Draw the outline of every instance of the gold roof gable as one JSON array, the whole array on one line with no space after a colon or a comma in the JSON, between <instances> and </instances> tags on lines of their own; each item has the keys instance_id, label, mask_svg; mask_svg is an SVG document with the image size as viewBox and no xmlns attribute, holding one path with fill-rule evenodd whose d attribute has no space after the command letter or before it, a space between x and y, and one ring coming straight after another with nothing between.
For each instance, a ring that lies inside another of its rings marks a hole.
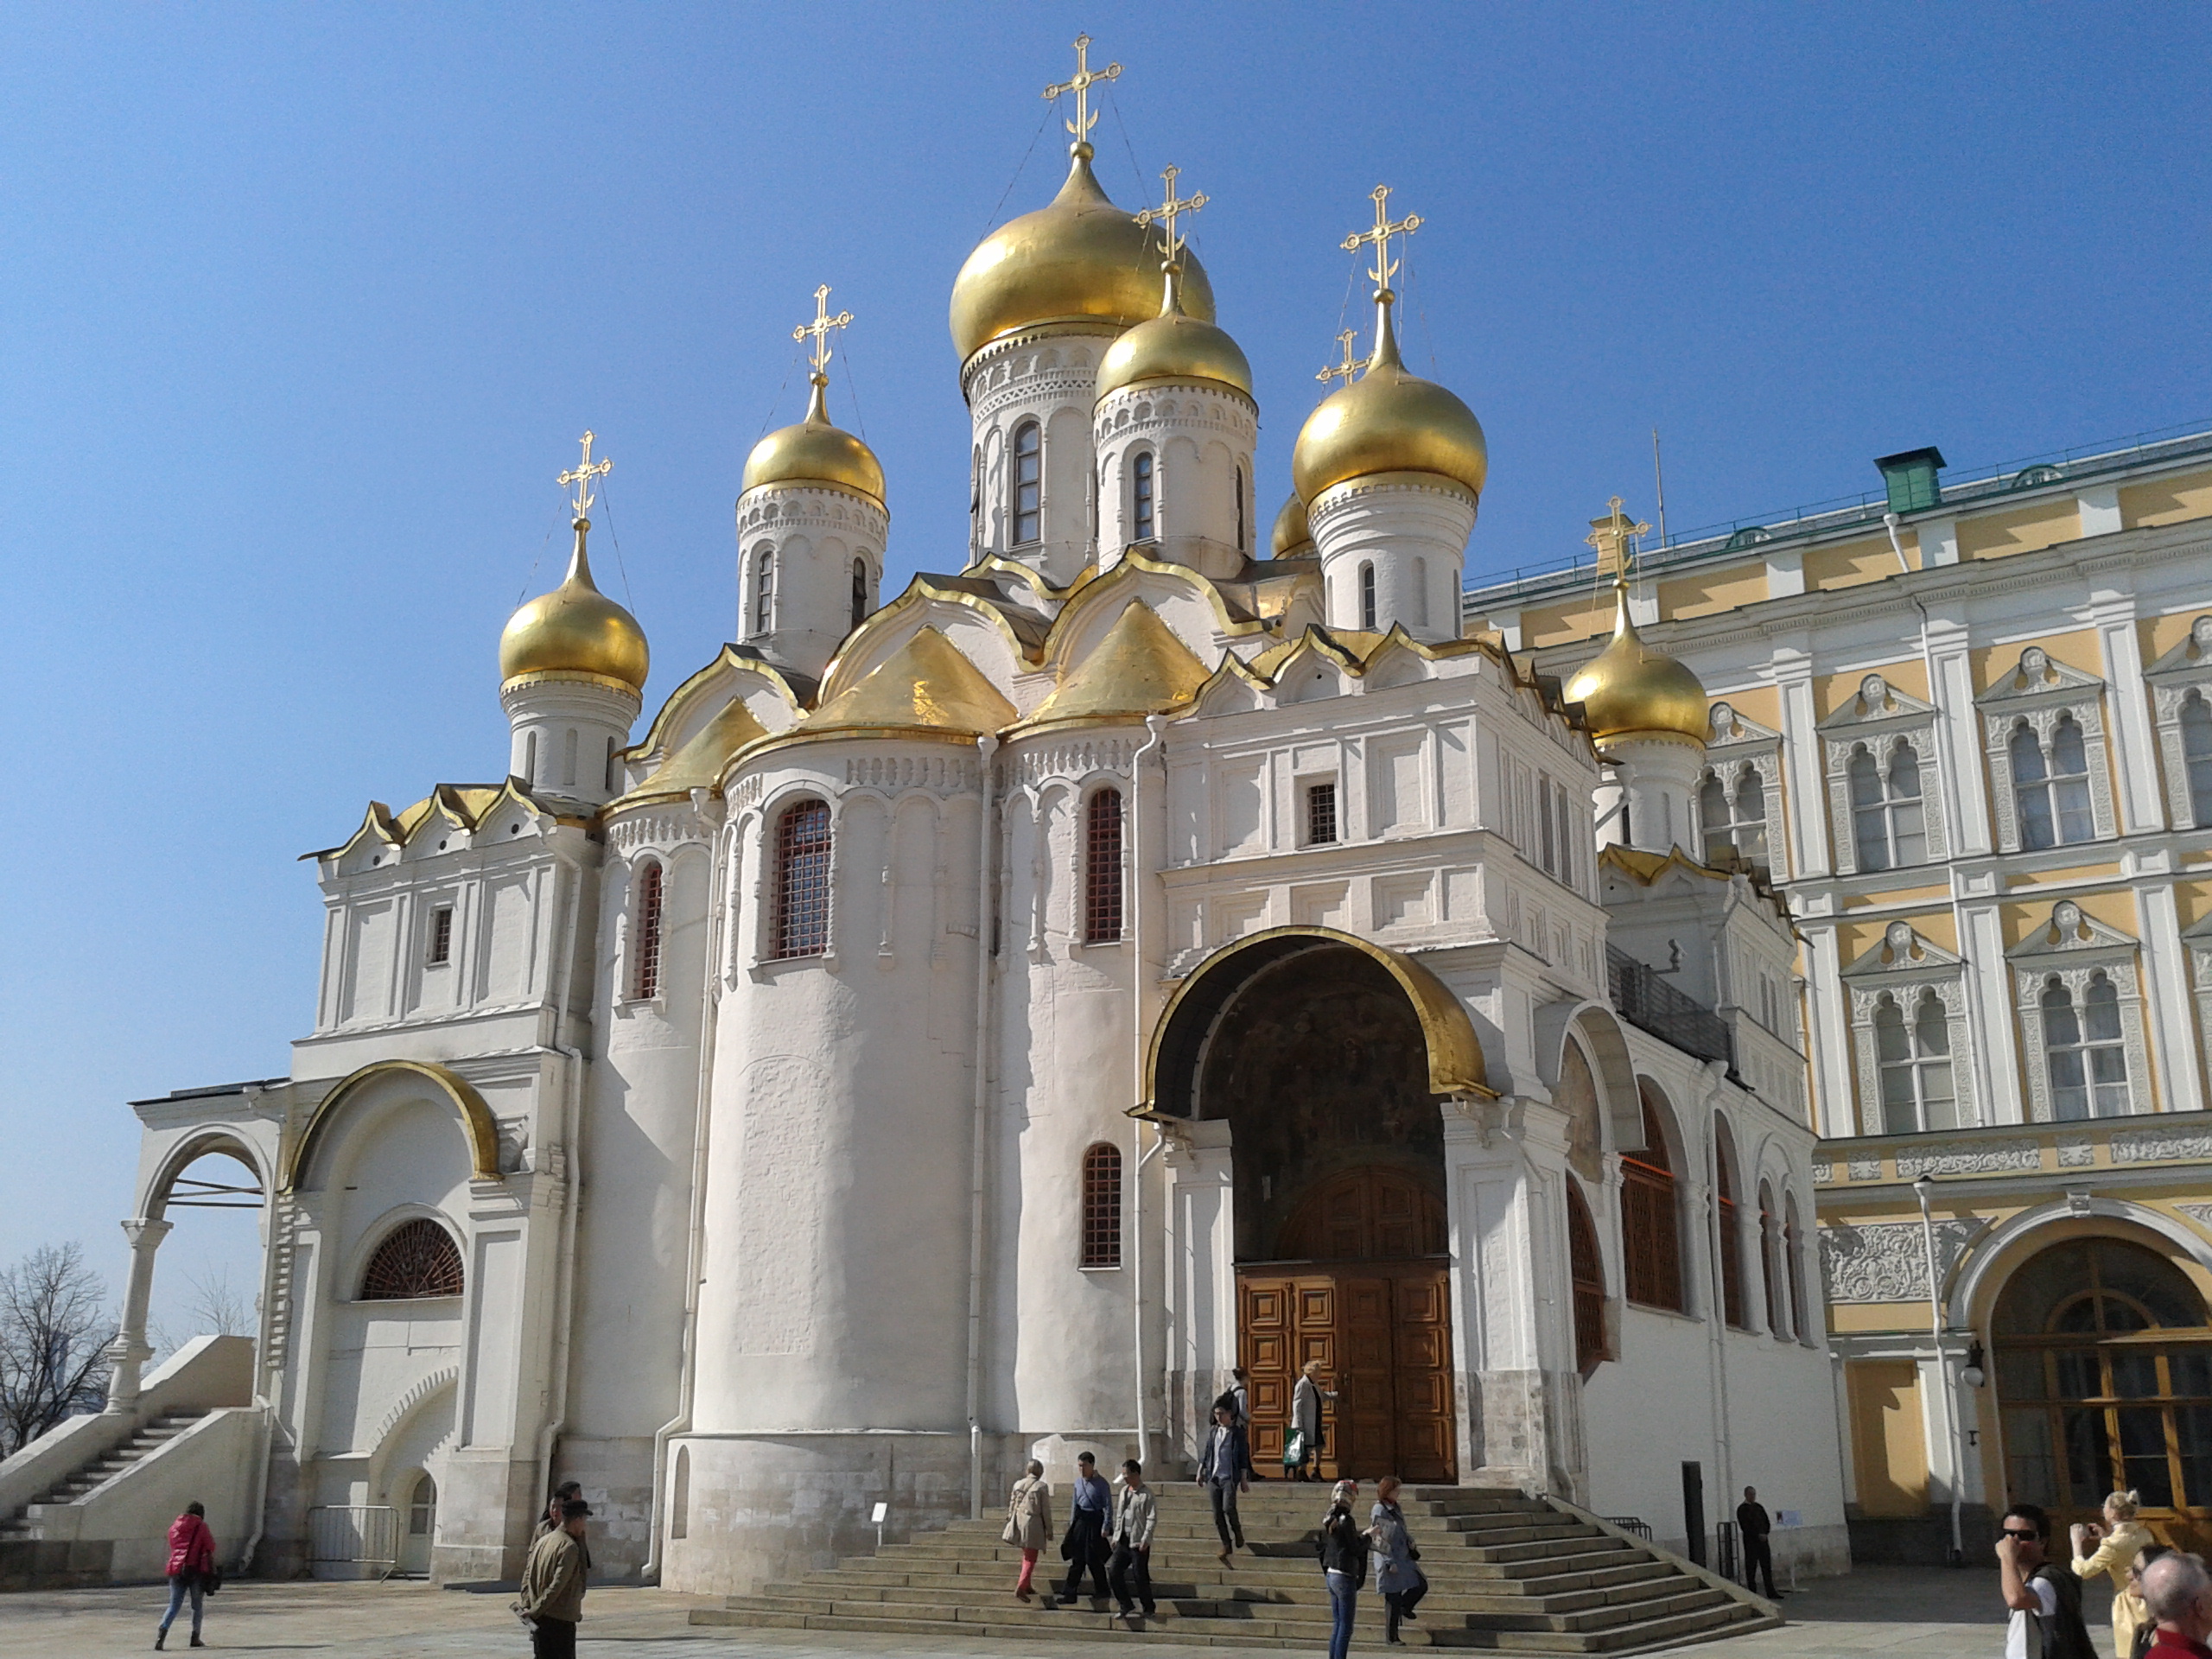
<instances>
[{"instance_id":1,"label":"gold roof gable","mask_svg":"<svg viewBox=\"0 0 2212 1659\"><path fill-rule=\"evenodd\" d=\"M1149 606L1135 598L1128 602L1096 647L1080 659L1065 665L1056 688L1026 724L1081 718L1136 717L1186 704L1209 677L1208 671Z\"/></svg>"},{"instance_id":2,"label":"gold roof gable","mask_svg":"<svg viewBox=\"0 0 2212 1659\"><path fill-rule=\"evenodd\" d=\"M753 715L741 696L733 696L729 702L632 790L608 804L608 812L647 801L686 797L693 788L716 788L726 763L744 746L767 734L767 728Z\"/></svg>"},{"instance_id":3,"label":"gold roof gable","mask_svg":"<svg viewBox=\"0 0 2212 1659\"><path fill-rule=\"evenodd\" d=\"M870 729L918 729L975 735L1000 729L1015 720L1017 710L999 690L938 629L922 627L892 656L855 684L817 709L800 727L799 734Z\"/></svg>"}]
</instances>

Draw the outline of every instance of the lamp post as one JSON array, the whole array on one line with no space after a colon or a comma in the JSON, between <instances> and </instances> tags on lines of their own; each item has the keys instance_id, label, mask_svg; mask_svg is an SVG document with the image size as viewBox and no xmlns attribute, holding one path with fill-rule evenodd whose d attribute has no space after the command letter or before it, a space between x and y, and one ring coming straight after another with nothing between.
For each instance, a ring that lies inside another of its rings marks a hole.
<instances>
[{"instance_id":1,"label":"lamp post","mask_svg":"<svg viewBox=\"0 0 2212 1659\"><path fill-rule=\"evenodd\" d=\"M1948 1564L1955 1567L1963 1566L1960 1488L1963 1475L1959 1425L1948 1363L1943 1351L1944 1322L1942 1294L1930 1205L1935 1182L1924 1174L1912 1183L1923 1223L1935 1357L1949 1450L1950 1541Z\"/></svg>"}]
</instances>

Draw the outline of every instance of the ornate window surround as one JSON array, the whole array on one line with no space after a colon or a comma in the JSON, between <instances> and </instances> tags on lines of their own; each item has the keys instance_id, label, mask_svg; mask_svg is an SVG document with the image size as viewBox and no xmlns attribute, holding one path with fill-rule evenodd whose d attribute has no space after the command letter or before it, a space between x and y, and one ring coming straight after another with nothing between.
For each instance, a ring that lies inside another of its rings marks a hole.
<instances>
[{"instance_id":1,"label":"ornate window surround","mask_svg":"<svg viewBox=\"0 0 2212 1659\"><path fill-rule=\"evenodd\" d=\"M1840 976L1849 995L1860 1134L1885 1134L1873 1015L1885 993L1893 996L1910 1020L1911 1009L1923 989L1933 989L1945 1012L1949 1037L1954 1094L1961 1127L1972 1127L1982 1122L1970 1058L1969 1014L1962 959L1923 938L1905 921L1894 921L1886 929L1884 939L1842 969Z\"/></svg>"},{"instance_id":2,"label":"ornate window surround","mask_svg":"<svg viewBox=\"0 0 2212 1659\"><path fill-rule=\"evenodd\" d=\"M2054 977L2065 987L2078 1008L2083 1004L2091 975L2101 969L2118 992L2132 1115L2150 1111L2149 1062L2137 957L2139 941L2084 914L2072 900L2056 903L2049 920L2006 953L2013 971L2017 1012L2025 1054L2031 1122L2054 1122L2041 999Z\"/></svg>"},{"instance_id":3,"label":"ornate window surround","mask_svg":"<svg viewBox=\"0 0 2212 1659\"><path fill-rule=\"evenodd\" d=\"M1733 796L1745 770L1758 777L1764 798L1769 868L1774 870L1785 862L1780 733L1747 719L1725 700L1715 702L1710 709L1707 767ZM1698 843L1702 849L1707 830L1699 810Z\"/></svg>"},{"instance_id":4,"label":"ornate window surround","mask_svg":"<svg viewBox=\"0 0 2212 1659\"><path fill-rule=\"evenodd\" d=\"M2212 912L2182 931L2181 941L2189 952L2191 986L2204 1052L2212 1055Z\"/></svg>"},{"instance_id":5,"label":"ornate window surround","mask_svg":"<svg viewBox=\"0 0 2212 1659\"><path fill-rule=\"evenodd\" d=\"M2195 690L2212 703L2212 613L2196 617L2187 637L2145 671L2145 678L2151 690L2155 731L2163 768L2171 823L2177 829L2212 829L2212 822L2200 823L2194 813L2183 747L2179 715L2190 692Z\"/></svg>"},{"instance_id":6,"label":"ornate window surround","mask_svg":"<svg viewBox=\"0 0 2212 1659\"><path fill-rule=\"evenodd\" d=\"M2010 748L2013 728L2024 719L2047 756L2059 718L2070 713L2082 728L2087 757L2094 839L2108 839L2117 834L2102 707L2105 681L2051 658L2041 646L2030 645L2022 651L2015 668L1975 701L1981 715L1999 852L2009 854L2022 850L2022 833Z\"/></svg>"},{"instance_id":7,"label":"ornate window surround","mask_svg":"<svg viewBox=\"0 0 2212 1659\"><path fill-rule=\"evenodd\" d=\"M1927 864L1942 864L1949 855L1932 705L1891 685L1880 672L1867 673L1853 701L1820 724L1832 828L1839 874L1859 874L1860 868L1853 828L1847 765L1854 748L1865 742L1879 764L1898 738L1913 748L1920 768Z\"/></svg>"}]
</instances>

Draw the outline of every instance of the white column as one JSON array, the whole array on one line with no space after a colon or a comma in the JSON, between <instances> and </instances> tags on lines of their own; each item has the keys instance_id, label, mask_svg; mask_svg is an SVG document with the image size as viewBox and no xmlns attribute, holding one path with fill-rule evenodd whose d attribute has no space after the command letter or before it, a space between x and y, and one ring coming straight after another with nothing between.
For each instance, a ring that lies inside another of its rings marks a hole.
<instances>
[{"instance_id":1,"label":"white column","mask_svg":"<svg viewBox=\"0 0 2212 1659\"><path fill-rule=\"evenodd\" d=\"M1976 1080L1980 1116L1982 1123L2018 1123L2025 1121L2010 968L2006 963L1998 903L1994 900L1955 905L1961 955L1965 962L1968 1007L1983 1076Z\"/></svg>"},{"instance_id":2,"label":"white column","mask_svg":"<svg viewBox=\"0 0 2212 1659\"><path fill-rule=\"evenodd\" d=\"M1936 616L1928 620L1923 636L1934 677L1930 699L1941 711L1948 764L1944 768L1951 796L1948 825L1953 836L1952 857L1986 855L1992 851L1990 809L1981 741L1980 714L1974 704L1969 652L1970 637L1966 623L1958 618Z\"/></svg>"},{"instance_id":3,"label":"white column","mask_svg":"<svg viewBox=\"0 0 2212 1659\"><path fill-rule=\"evenodd\" d=\"M2111 752L2117 772L2120 833L2128 835L2164 829L2165 821L2155 735L2145 685L2133 595L2099 594L2090 609L2103 657L2112 738Z\"/></svg>"},{"instance_id":4,"label":"white column","mask_svg":"<svg viewBox=\"0 0 2212 1659\"><path fill-rule=\"evenodd\" d=\"M2171 887L2160 881L2136 887L2138 913L2142 924L2144 988L2166 1111L2203 1110L2207 1101L2196 1060L2196 1025L2188 952L2181 939L2177 906Z\"/></svg>"},{"instance_id":5,"label":"white column","mask_svg":"<svg viewBox=\"0 0 2212 1659\"><path fill-rule=\"evenodd\" d=\"M1229 1373L1237 1362L1237 1290L1234 1255L1234 1174L1230 1123L1224 1120L1204 1120L1177 1127L1165 1157L1171 1259L1165 1282L1169 1437L1176 1456L1195 1456L1202 1445L1201 1428L1211 1402L1229 1383Z\"/></svg>"},{"instance_id":6,"label":"white column","mask_svg":"<svg viewBox=\"0 0 2212 1659\"><path fill-rule=\"evenodd\" d=\"M1780 722L1795 874L1801 880L1828 875L1833 868L1827 836L1828 811L1821 737L1816 730L1817 711L1811 690L1812 659L1804 651L1785 646L1777 648L1773 657L1773 671L1783 706Z\"/></svg>"},{"instance_id":7,"label":"white column","mask_svg":"<svg viewBox=\"0 0 2212 1659\"><path fill-rule=\"evenodd\" d=\"M1851 1029L1849 1004L1840 979L1840 965L1835 932L1830 928L1808 928L1803 934L1808 972L1807 988L1811 1015L1808 1037L1810 1065L1819 1109L1817 1132L1825 1138L1849 1136L1859 1133L1851 1072Z\"/></svg>"},{"instance_id":8,"label":"white column","mask_svg":"<svg viewBox=\"0 0 2212 1659\"><path fill-rule=\"evenodd\" d=\"M162 1218L141 1217L121 1222L132 1253L118 1332L106 1351L112 1367L105 1409L109 1414L124 1414L134 1408L139 1394L143 1363L153 1356L145 1332L156 1254L174 1224Z\"/></svg>"}]
</instances>

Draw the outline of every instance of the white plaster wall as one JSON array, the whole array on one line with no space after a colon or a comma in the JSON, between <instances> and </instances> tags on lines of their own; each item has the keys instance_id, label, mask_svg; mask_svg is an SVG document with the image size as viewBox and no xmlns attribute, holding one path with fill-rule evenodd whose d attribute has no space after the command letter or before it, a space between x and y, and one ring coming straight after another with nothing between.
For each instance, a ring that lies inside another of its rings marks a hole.
<instances>
[{"instance_id":1,"label":"white plaster wall","mask_svg":"<svg viewBox=\"0 0 2212 1659\"><path fill-rule=\"evenodd\" d=\"M1092 509L1095 459L1090 421L1099 360L1120 330L1065 327L1021 334L984 346L963 368L963 385L970 408L972 446L982 452L980 527L972 554L1007 554L1032 565L1056 586L1066 586L1094 558L1097 540ZM1008 446L1017 426L1028 418L1039 422L1043 437L1041 539L1018 548L1013 543Z\"/></svg>"},{"instance_id":2,"label":"white plaster wall","mask_svg":"<svg viewBox=\"0 0 2212 1659\"><path fill-rule=\"evenodd\" d=\"M888 518L883 508L855 493L828 486L777 483L747 491L737 501L736 519L740 539L738 639L763 648L770 656L810 677L818 677L852 626L852 571L855 558L865 563L868 607L873 609L880 596ZM760 561L771 556L770 625L763 628L758 609Z\"/></svg>"},{"instance_id":3,"label":"white plaster wall","mask_svg":"<svg viewBox=\"0 0 2212 1659\"><path fill-rule=\"evenodd\" d=\"M1146 381L1113 391L1097 405L1093 427L1101 479L1098 540L1102 566L1110 568L1135 537L1133 467L1136 453L1148 449L1154 456L1154 556L1190 566L1217 580L1236 575L1255 540L1249 499L1257 417L1255 406L1243 396L1210 382ZM1247 493L1245 547L1236 541L1236 490L1239 467Z\"/></svg>"},{"instance_id":4,"label":"white plaster wall","mask_svg":"<svg viewBox=\"0 0 2212 1659\"><path fill-rule=\"evenodd\" d=\"M1308 517L1325 574L1330 626L1355 631L1363 627L1358 569L1370 561L1375 565L1376 630L1382 632L1401 623L1414 638L1432 643L1460 637L1459 594L1465 548L1477 514L1475 497L1447 480L1427 474L1388 474L1335 485L1308 505Z\"/></svg>"}]
</instances>

